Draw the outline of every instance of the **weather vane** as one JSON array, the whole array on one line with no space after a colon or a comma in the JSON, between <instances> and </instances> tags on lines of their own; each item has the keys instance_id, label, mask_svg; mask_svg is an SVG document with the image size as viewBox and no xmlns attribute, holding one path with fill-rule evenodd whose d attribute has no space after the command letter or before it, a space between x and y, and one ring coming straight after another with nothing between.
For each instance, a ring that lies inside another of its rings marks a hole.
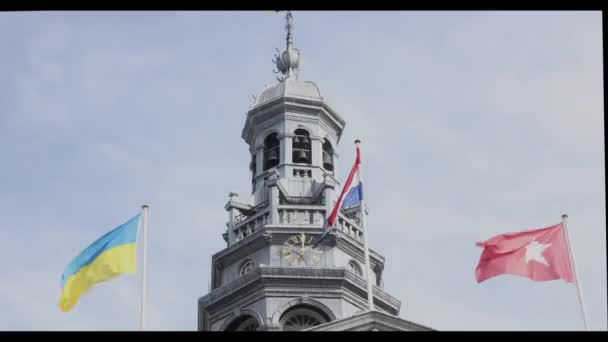
<instances>
[{"instance_id":1,"label":"weather vane","mask_svg":"<svg viewBox=\"0 0 608 342\"><path fill-rule=\"evenodd\" d=\"M285 21L286 21L285 25L285 29L287 33L286 38L286 46L288 47L292 45L292 38L293 20L293 16L291 12L292 11L287 10L285 16ZM283 11L277 10L276 11L274 11L278 13Z\"/></svg>"},{"instance_id":2,"label":"weather vane","mask_svg":"<svg viewBox=\"0 0 608 342\"><path fill-rule=\"evenodd\" d=\"M282 74L282 76L277 76L277 79L280 83L293 73L297 76L299 65L299 52L297 49L293 49L293 16L290 10L285 12L286 48L282 54L278 49L275 48L276 53L273 62L278 70L272 70L276 74ZM281 12L277 10L276 13Z\"/></svg>"},{"instance_id":3,"label":"weather vane","mask_svg":"<svg viewBox=\"0 0 608 342\"><path fill-rule=\"evenodd\" d=\"M288 47L292 45L292 35L293 21L293 17L291 13L291 11L286 11L285 20L286 20L285 29L287 33L286 38L286 46Z\"/></svg>"}]
</instances>

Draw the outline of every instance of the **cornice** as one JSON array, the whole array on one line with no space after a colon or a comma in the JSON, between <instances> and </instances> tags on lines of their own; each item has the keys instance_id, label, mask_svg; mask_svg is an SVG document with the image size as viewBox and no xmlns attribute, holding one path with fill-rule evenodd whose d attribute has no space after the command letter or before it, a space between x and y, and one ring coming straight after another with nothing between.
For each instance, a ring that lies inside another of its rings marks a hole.
<instances>
[{"instance_id":1,"label":"cornice","mask_svg":"<svg viewBox=\"0 0 608 342\"><path fill-rule=\"evenodd\" d=\"M357 258L355 259L365 265L365 261L363 244L340 230L335 229L334 233L336 236L336 247L346 252L350 255ZM377 253L370 249L370 266L373 270L377 267L383 268L384 258Z\"/></svg>"},{"instance_id":2,"label":"cornice","mask_svg":"<svg viewBox=\"0 0 608 342\"><path fill-rule=\"evenodd\" d=\"M229 210L232 208L240 209L244 210L248 210L252 208L253 207L249 204L248 204L234 200L229 200L224 207L226 209L224 210Z\"/></svg>"},{"instance_id":3,"label":"cornice","mask_svg":"<svg viewBox=\"0 0 608 342\"><path fill-rule=\"evenodd\" d=\"M264 233L264 228L256 231L252 234L218 252L212 256L212 264L221 267L225 267L243 258L244 257L253 253L267 245L266 238L267 238Z\"/></svg>"},{"instance_id":4,"label":"cornice","mask_svg":"<svg viewBox=\"0 0 608 342\"><path fill-rule=\"evenodd\" d=\"M303 268L274 266L260 266L247 274L214 290L207 295L199 299L199 305L206 307L211 311L213 307L224 306L237 302L248 296L253 291L264 291L267 296L280 293L282 290L283 295L295 296L299 293L309 293L314 292L327 293L332 290L337 291L341 290L350 292L355 296L361 298L366 291L366 281L343 268L325 267L307 267ZM375 304L384 309L399 312L401 302L376 286L373 286ZM285 291L293 291L285 294Z\"/></svg>"},{"instance_id":5,"label":"cornice","mask_svg":"<svg viewBox=\"0 0 608 342\"><path fill-rule=\"evenodd\" d=\"M290 96L284 96L252 109L247 112L247 118L241 135L244 140L251 145L253 143L252 138L252 131L256 125L260 125L265 121L269 120L273 116L285 117L295 121L310 122L315 122L324 121L328 131L338 133L335 137L337 143L342 131L346 125L346 121L326 103L322 101L306 99ZM313 116L317 118L307 118L295 115L288 115L291 114L301 114Z\"/></svg>"},{"instance_id":6,"label":"cornice","mask_svg":"<svg viewBox=\"0 0 608 342\"><path fill-rule=\"evenodd\" d=\"M325 323L324 324L307 329L306 331L338 331L361 330L369 330L373 327L379 327L383 330L417 331L434 331L431 328L409 321L399 318L401 317L378 311L365 311L367 312L358 313L352 316L342 319Z\"/></svg>"}]
</instances>

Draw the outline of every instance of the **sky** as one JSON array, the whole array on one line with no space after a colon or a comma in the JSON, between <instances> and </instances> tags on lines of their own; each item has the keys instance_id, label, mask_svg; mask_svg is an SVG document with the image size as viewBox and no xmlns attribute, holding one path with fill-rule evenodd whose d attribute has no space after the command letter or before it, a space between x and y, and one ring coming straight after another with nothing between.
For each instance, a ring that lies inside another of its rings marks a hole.
<instances>
[{"instance_id":1,"label":"sky","mask_svg":"<svg viewBox=\"0 0 608 342\"><path fill-rule=\"evenodd\" d=\"M591 329L607 330L606 220L601 12L465 12L294 12L294 42L303 55L300 79L314 81L347 124L338 148L341 182L354 159L353 139L360 138L366 187L370 247L385 256L384 289L402 302L400 317L440 330L583 330L575 286L563 281L535 282L522 277L505 275L477 284L473 273L482 250L474 244L498 234L544 227L560 222L562 213L567 213L580 283ZM142 203L150 205L148 243L147 330L197 330L197 299L209 291L211 255L226 247L221 236L228 218L224 208L229 192L250 193L249 151L240 135L253 97L274 80L272 60L275 48L285 47L284 16L268 12L188 12L0 12L0 157L0 270L0 330L136 330L139 322L140 275L123 275L93 288L70 313L59 312L60 278L66 264L91 242L139 212Z\"/></svg>"}]
</instances>

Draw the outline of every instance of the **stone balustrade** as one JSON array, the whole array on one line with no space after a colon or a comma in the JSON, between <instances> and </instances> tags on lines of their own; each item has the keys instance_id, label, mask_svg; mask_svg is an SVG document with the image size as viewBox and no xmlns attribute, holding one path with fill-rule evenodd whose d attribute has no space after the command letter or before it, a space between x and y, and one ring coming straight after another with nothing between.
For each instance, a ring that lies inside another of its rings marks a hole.
<instances>
[{"instance_id":1,"label":"stone balustrade","mask_svg":"<svg viewBox=\"0 0 608 342\"><path fill-rule=\"evenodd\" d=\"M262 228L269 223L270 213L269 207L264 210L259 212L254 215L236 223L232 228L232 233L235 239L235 243L243 239L257 231Z\"/></svg>"},{"instance_id":2,"label":"stone balustrade","mask_svg":"<svg viewBox=\"0 0 608 342\"><path fill-rule=\"evenodd\" d=\"M323 206L290 205L278 205L278 211L279 225L312 225L320 227L322 226L325 220L325 207Z\"/></svg>"}]
</instances>

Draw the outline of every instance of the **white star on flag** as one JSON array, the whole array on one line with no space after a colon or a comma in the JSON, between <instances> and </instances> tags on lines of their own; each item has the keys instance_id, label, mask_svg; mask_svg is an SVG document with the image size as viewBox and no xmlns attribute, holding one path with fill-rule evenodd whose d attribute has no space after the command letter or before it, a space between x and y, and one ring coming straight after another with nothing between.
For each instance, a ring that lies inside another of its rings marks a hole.
<instances>
[{"instance_id":1,"label":"white star on flag","mask_svg":"<svg viewBox=\"0 0 608 342\"><path fill-rule=\"evenodd\" d=\"M544 250L548 248L552 244L543 244L534 240L528 244L525 248L526 248L525 260L527 264L532 260L543 264L547 266L549 265L542 254Z\"/></svg>"},{"instance_id":2,"label":"white star on flag","mask_svg":"<svg viewBox=\"0 0 608 342\"><path fill-rule=\"evenodd\" d=\"M522 276L535 281L546 281L562 279L570 283L575 282L575 276L569 253L568 243L564 223L560 223L549 227L497 235L485 241L476 244L484 249L475 272L475 276L478 283L499 275L508 274ZM509 254L504 251L511 251Z\"/></svg>"}]
</instances>

